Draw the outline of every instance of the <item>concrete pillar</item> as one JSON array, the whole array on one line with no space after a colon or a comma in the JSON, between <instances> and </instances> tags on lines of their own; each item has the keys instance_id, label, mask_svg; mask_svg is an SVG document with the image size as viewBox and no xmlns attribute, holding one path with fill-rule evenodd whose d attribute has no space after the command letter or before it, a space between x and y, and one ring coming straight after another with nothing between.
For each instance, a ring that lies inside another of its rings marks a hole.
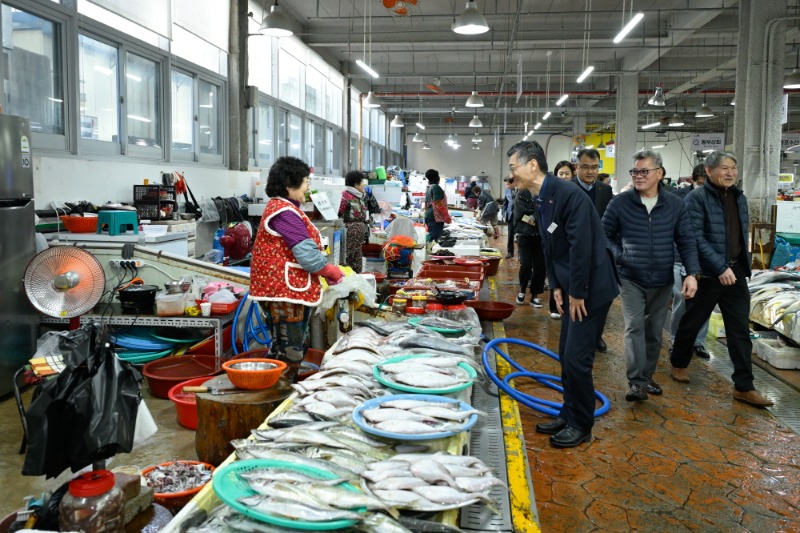
<instances>
[{"instance_id":1,"label":"concrete pillar","mask_svg":"<svg viewBox=\"0 0 800 533\"><path fill-rule=\"evenodd\" d=\"M739 5L739 24L738 57L736 80L736 103L734 115L734 126L733 151L739 158L739 177L749 202L751 222L768 221L770 206L775 203L780 162L781 114L783 95L783 72L786 20L779 20L787 15L788 7L786 2L765 2L761 0L740 0Z\"/></svg>"},{"instance_id":2,"label":"concrete pillar","mask_svg":"<svg viewBox=\"0 0 800 533\"><path fill-rule=\"evenodd\" d=\"M626 73L620 74L617 92L615 144L615 175L620 190L630 182L630 177L625 171L631 168L633 155L638 151L637 142L638 114L638 73Z\"/></svg>"},{"instance_id":3,"label":"concrete pillar","mask_svg":"<svg viewBox=\"0 0 800 533\"><path fill-rule=\"evenodd\" d=\"M228 80L228 108L229 142L228 168L232 170L247 170L249 161L248 154L248 143L252 141L250 133L247 129L247 109L244 95L248 76L247 66L248 56L247 40L248 32L248 0L231 0L230 5L230 18L228 63L229 67Z\"/></svg>"}]
</instances>

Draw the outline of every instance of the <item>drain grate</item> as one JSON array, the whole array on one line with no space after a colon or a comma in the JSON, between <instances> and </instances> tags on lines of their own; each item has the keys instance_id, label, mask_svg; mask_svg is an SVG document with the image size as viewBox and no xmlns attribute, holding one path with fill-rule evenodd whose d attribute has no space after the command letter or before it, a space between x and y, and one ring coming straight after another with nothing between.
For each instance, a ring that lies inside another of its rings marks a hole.
<instances>
[{"instance_id":1,"label":"drain grate","mask_svg":"<svg viewBox=\"0 0 800 533\"><path fill-rule=\"evenodd\" d=\"M470 439L470 455L480 458L486 465L492 469L498 478L508 485L505 448L503 438L502 422L496 384L488 382L485 391L480 385L473 388L472 403L474 407L487 413L486 419L472 428ZM484 504L471 505L462 509L460 516L460 527L465 530L490 532L499 531L513 531L513 526L508 491L502 487L496 487L488 494L498 514L491 513Z\"/></svg>"},{"instance_id":2,"label":"drain grate","mask_svg":"<svg viewBox=\"0 0 800 533\"><path fill-rule=\"evenodd\" d=\"M780 380L754 364L753 366L754 384L757 390L774 401L775 405L767 409L784 424L796 433L800 434L800 393ZM715 356L706 363L712 368L728 380L731 381L730 377L733 371L733 367L727 352L727 347L717 341L713 341L709 350Z\"/></svg>"}]
</instances>

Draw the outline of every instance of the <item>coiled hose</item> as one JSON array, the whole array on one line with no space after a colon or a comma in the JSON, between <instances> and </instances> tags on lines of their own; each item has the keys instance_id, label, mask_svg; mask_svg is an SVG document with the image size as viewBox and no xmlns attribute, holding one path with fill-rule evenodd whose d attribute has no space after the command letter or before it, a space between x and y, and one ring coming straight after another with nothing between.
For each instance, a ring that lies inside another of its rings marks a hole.
<instances>
[{"instance_id":1,"label":"coiled hose","mask_svg":"<svg viewBox=\"0 0 800 533\"><path fill-rule=\"evenodd\" d=\"M548 415L558 417L563 403L549 401L518 391L511 386L511 381L517 378L529 378L563 394L563 387L557 384L561 382L561 377L528 371L513 360L499 348L500 344L514 344L535 350L560 362L559 356L543 347L530 342L514 338L500 338L489 341L485 346L482 353L482 363L489 378L496 384L499 389L523 405ZM518 371L510 373L501 380L490 367L488 355L492 349ZM595 396L600 400L602 405L593 413L595 417L602 416L610 410L610 403L606 396L595 389Z\"/></svg>"},{"instance_id":2,"label":"coiled hose","mask_svg":"<svg viewBox=\"0 0 800 533\"><path fill-rule=\"evenodd\" d=\"M245 322L243 325L243 333L242 346L245 351L249 351L251 342L256 342L269 348L272 341L269 327L263 322L259 304L255 301L249 301L247 298L249 290L243 296L234 316L232 328L232 348L234 354L239 354L237 339L238 321L244 307L248 306L245 316Z\"/></svg>"}]
</instances>

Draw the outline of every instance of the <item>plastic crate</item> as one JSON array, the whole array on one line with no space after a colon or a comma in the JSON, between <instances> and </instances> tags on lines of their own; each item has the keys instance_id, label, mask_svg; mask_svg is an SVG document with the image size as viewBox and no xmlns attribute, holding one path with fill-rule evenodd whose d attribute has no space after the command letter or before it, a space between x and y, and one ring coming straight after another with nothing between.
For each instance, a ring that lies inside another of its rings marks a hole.
<instances>
[{"instance_id":1,"label":"plastic crate","mask_svg":"<svg viewBox=\"0 0 800 533\"><path fill-rule=\"evenodd\" d=\"M145 203L157 203L163 201L175 201L175 188L172 186L148 185L133 185L133 197L134 203L140 202Z\"/></svg>"},{"instance_id":2,"label":"plastic crate","mask_svg":"<svg viewBox=\"0 0 800 533\"><path fill-rule=\"evenodd\" d=\"M754 340L757 356L774 367L780 369L800 369L800 348L785 345L778 339L760 338Z\"/></svg>"}]
</instances>

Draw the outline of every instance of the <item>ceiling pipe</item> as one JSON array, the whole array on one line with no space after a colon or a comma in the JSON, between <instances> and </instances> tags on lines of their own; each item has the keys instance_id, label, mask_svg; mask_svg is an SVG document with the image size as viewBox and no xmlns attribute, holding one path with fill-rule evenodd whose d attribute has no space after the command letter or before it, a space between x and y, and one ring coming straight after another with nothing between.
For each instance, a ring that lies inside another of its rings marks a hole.
<instances>
[{"instance_id":1,"label":"ceiling pipe","mask_svg":"<svg viewBox=\"0 0 800 533\"><path fill-rule=\"evenodd\" d=\"M460 97L469 96L473 93L469 91L449 92L441 94L430 92L425 92L418 91L414 92L374 92L374 96L382 98L393 97L436 97L440 98L445 97ZM684 96L703 95L720 96L735 95L735 89L718 89L714 90L707 90L682 93ZM570 91L570 96L615 96L617 91ZM481 96L496 97L516 97L517 92L481 91ZM548 94L544 91L523 91L521 96L545 96ZM651 96L651 91L644 90L637 92L641 96ZM786 90L787 93L796 92L800 92L800 88L795 90Z\"/></svg>"}]
</instances>

